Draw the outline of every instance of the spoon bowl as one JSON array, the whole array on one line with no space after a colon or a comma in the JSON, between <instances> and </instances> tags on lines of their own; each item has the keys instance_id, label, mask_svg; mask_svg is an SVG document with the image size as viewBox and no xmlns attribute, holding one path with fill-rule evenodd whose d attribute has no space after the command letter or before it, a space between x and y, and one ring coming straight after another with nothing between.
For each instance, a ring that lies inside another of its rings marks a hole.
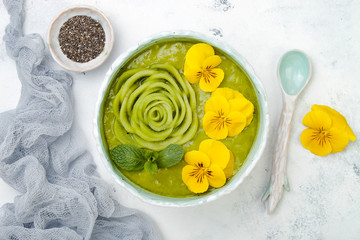
<instances>
[{"instance_id":1,"label":"spoon bowl","mask_svg":"<svg viewBox=\"0 0 360 240\"><path fill-rule=\"evenodd\" d=\"M305 87L309 81L311 77L311 67L309 59L306 54L301 51L297 50L293 50L288 52L283 55L279 62L278 69L278 78L280 82L282 89L285 94L293 96L295 95L299 95Z\"/></svg>"}]
</instances>

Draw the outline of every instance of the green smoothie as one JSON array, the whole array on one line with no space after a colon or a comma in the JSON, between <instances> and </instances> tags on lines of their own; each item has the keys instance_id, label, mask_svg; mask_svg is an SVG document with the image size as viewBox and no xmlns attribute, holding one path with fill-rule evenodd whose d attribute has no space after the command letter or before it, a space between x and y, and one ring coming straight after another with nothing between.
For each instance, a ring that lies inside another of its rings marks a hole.
<instances>
[{"instance_id":1,"label":"green smoothie","mask_svg":"<svg viewBox=\"0 0 360 240\"><path fill-rule=\"evenodd\" d=\"M259 107L256 95L255 90L249 78L240 66L222 52L215 48L215 54L222 58L222 63L217 67L223 69L225 74L224 79L219 87L228 87L238 91L254 104L254 117L250 125L243 130L238 136L233 137L229 137L222 141L233 153L235 157L234 175L240 170L246 159L256 138L259 122ZM182 198L196 195L189 191L183 182L181 175L182 169L186 164L183 160L175 166L160 169L156 174L150 174L144 170L140 171L127 171L119 168L119 171L132 182L144 189L153 193L165 196ZM182 74L185 55L187 51L192 45L198 43L187 40L168 40L164 42L157 43L146 49L129 61L118 73L113 79L116 79L124 72L130 69L139 68L146 68L154 64L170 63ZM112 85L105 100L103 116L103 128L105 139L103 139L107 145L108 151L121 144L115 135L114 128L116 118L114 114L112 105L115 97L114 90L117 81L112 81ZM197 150L201 141L208 138L202 128L202 118L204 114L204 105L206 100L210 98L211 93L207 93L200 90L197 83L192 86L196 94L197 114L199 124L199 129L194 137L183 145L185 152L192 150ZM213 190L210 187L209 191Z\"/></svg>"}]
</instances>

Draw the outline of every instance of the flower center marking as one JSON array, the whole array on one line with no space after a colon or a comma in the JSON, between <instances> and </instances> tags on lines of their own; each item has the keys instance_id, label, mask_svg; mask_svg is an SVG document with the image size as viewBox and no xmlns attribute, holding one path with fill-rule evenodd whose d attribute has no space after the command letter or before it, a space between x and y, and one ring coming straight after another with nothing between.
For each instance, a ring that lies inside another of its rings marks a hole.
<instances>
[{"instance_id":1,"label":"flower center marking","mask_svg":"<svg viewBox=\"0 0 360 240\"><path fill-rule=\"evenodd\" d=\"M195 169L192 173L191 171L190 177L191 176L195 177L197 182L200 183L198 182L202 183L204 178L207 171L207 168L203 167L203 164L201 163L196 165L198 166L197 167L199 168Z\"/></svg>"},{"instance_id":2,"label":"flower center marking","mask_svg":"<svg viewBox=\"0 0 360 240\"><path fill-rule=\"evenodd\" d=\"M203 166L203 163L200 163L196 164L197 169L196 169L190 173L190 177L191 176L195 177L198 183L202 183L205 176L213 176L212 171L208 168Z\"/></svg>"},{"instance_id":3,"label":"flower center marking","mask_svg":"<svg viewBox=\"0 0 360 240\"><path fill-rule=\"evenodd\" d=\"M327 143L326 142L330 140L332 136L330 132L329 131L322 128L320 128L312 137L313 140L315 140L320 144L318 145L325 146L323 145Z\"/></svg>"},{"instance_id":4,"label":"flower center marking","mask_svg":"<svg viewBox=\"0 0 360 240\"><path fill-rule=\"evenodd\" d=\"M206 83L210 83L210 78L216 78L217 76L218 75L214 72L212 70L211 66L207 66L204 70L203 68L202 71L198 71L196 75L199 78L204 77L204 79Z\"/></svg>"},{"instance_id":5,"label":"flower center marking","mask_svg":"<svg viewBox=\"0 0 360 240\"><path fill-rule=\"evenodd\" d=\"M216 124L215 127L217 129L221 129L225 127L226 126L230 125L232 122L232 121L229 117L225 116L225 115L222 109L220 109L217 116L215 116L215 118L211 120L211 123L215 123Z\"/></svg>"}]
</instances>

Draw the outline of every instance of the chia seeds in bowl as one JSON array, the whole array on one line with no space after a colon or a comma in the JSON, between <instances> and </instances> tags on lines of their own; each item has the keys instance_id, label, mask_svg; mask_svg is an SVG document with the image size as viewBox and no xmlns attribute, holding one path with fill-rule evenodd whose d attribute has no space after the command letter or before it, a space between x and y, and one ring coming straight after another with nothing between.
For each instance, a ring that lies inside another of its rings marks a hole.
<instances>
[{"instance_id":1,"label":"chia seeds in bowl","mask_svg":"<svg viewBox=\"0 0 360 240\"><path fill-rule=\"evenodd\" d=\"M65 10L58 15L53 21L50 26L48 34L48 43L50 51L55 61L64 68L74 71L86 71L94 69L103 63L108 56L112 48L114 35L112 27L108 19L99 10L86 6L77 6Z\"/></svg>"},{"instance_id":2,"label":"chia seeds in bowl","mask_svg":"<svg viewBox=\"0 0 360 240\"><path fill-rule=\"evenodd\" d=\"M100 23L92 18L88 16L82 15L77 15L67 20L62 26L59 33L59 41L62 52L70 59L76 62L84 63L94 59L100 55L104 48L106 39L104 30Z\"/></svg>"}]
</instances>

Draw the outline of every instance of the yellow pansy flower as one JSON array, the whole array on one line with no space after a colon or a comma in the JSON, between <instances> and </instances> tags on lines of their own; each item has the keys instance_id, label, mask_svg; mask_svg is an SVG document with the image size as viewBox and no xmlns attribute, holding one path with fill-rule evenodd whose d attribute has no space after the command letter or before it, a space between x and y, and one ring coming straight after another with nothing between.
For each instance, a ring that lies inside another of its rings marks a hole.
<instances>
[{"instance_id":1,"label":"yellow pansy flower","mask_svg":"<svg viewBox=\"0 0 360 240\"><path fill-rule=\"evenodd\" d=\"M335 153L344 150L347 145L349 141L355 141L356 137L346 121L345 117L335 110L327 106L317 105L313 105L311 111L304 116L303 123L308 128L303 131L301 135L301 142L304 147L314 154L321 156L329 155L327 154L331 153Z\"/></svg>"},{"instance_id":2,"label":"yellow pansy flower","mask_svg":"<svg viewBox=\"0 0 360 240\"><path fill-rule=\"evenodd\" d=\"M243 113L243 114L246 118L246 125L245 127L249 125L253 119L254 105L239 92L230 88L217 88L212 94L212 96L223 96L229 101L230 107L230 111L239 112Z\"/></svg>"},{"instance_id":3,"label":"yellow pansy flower","mask_svg":"<svg viewBox=\"0 0 360 240\"><path fill-rule=\"evenodd\" d=\"M235 136L239 134L245 127L246 123L246 119L244 115L240 112L236 111L230 111L230 105L226 98L222 96L214 96L209 98L205 104L205 114L203 118L203 128L205 132L210 138L218 140L224 139L228 136Z\"/></svg>"},{"instance_id":4,"label":"yellow pansy flower","mask_svg":"<svg viewBox=\"0 0 360 240\"><path fill-rule=\"evenodd\" d=\"M337 128L343 129L343 131L347 132L349 139L349 140L354 141L356 140L356 137L352 130L348 124L345 117L335 110L327 106L323 105L318 105L314 104L311 110L318 110L323 111L329 114L333 121L333 125L339 127Z\"/></svg>"},{"instance_id":5,"label":"yellow pansy flower","mask_svg":"<svg viewBox=\"0 0 360 240\"><path fill-rule=\"evenodd\" d=\"M185 56L184 70L184 74L188 81L193 84L199 82L199 86L203 91L210 92L214 91L220 84L224 78L224 73L222 69L216 67L222 62L221 57L215 54L213 47L208 44L204 43L199 43L192 46L187 52Z\"/></svg>"},{"instance_id":6,"label":"yellow pansy flower","mask_svg":"<svg viewBox=\"0 0 360 240\"><path fill-rule=\"evenodd\" d=\"M237 135L242 132L243 129L250 124L253 118L254 105L248 100L239 92L229 88L217 88L212 94L211 98L209 98L205 104L205 114L203 118L203 128L205 132L210 138L218 140L224 139L228 136L232 137Z\"/></svg>"},{"instance_id":7,"label":"yellow pansy flower","mask_svg":"<svg viewBox=\"0 0 360 240\"><path fill-rule=\"evenodd\" d=\"M200 143L198 151L194 150L186 153L184 157L185 162L189 164L182 169L182 177L183 181L190 191L197 193L203 193L207 191L209 187L209 185L215 188L222 187L225 183L228 177L232 176L234 165L234 158L231 152L224 144L219 141L208 139Z\"/></svg>"}]
</instances>

